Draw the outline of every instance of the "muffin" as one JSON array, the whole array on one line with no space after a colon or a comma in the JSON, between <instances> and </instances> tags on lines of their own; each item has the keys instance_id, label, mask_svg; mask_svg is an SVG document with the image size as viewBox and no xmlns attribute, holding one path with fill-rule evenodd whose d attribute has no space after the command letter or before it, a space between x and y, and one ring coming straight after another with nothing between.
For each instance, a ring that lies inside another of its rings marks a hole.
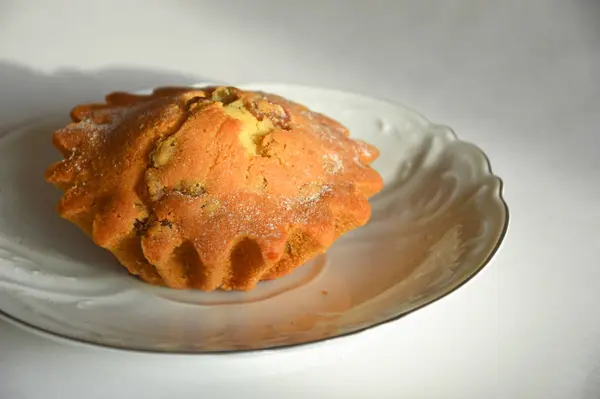
<instances>
[{"instance_id":1,"label":"muffin","mask_svg":"<svg viewBox=\"0 0 600 399\"><path fill-rule=\"evenodd\" d=\"M185 88L159 88L149 95L114 93L107 95L105 103L79 105L71 111L71 123L53 133L53 143L65 159L50 166L45 179L65 192L58 205L59 215L78 226L98 245L110 251L127 270L147 283L179 289L223 290L251 290L259 281L280 278L327 249L341 235L366 223L371 213L368 198L382 189L382 179L370 165L378 156L378 151L367 143L350 139L348 130L336 121L276 95L227 87Z\"/></svg>"}]
</instances>

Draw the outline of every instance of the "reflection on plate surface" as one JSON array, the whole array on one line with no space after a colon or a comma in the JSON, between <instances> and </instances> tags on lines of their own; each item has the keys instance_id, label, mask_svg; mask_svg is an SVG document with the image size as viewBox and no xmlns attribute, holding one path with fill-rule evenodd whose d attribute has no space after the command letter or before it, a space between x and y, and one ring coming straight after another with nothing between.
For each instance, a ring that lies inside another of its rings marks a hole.
<instances>
[{"instance_id":1,"label":"reflection on plate surface","mask_svg":"<svg viewBox=\"0 0 600 399\"><path fill-rule=\"evenodd\" d=\"M127 274L107 252L97 247L79 230L57 216L54 208L61 194L43 180L44 168L60 157L50 143L51 131L67 122L66 117L40 121L6 133L0 139L0 304L5 315L39 329L68 338L113 347L154 351L185 352L210 352L273 348L317 341L344 335L391 320L436 300L455 289L480 270L499 245L507 223L507 209L501 197L501 180L490 172L487 159L477 147L456 139L450 129L432 124L416 113L399 106L350 93L297 86L268 84L243 88L259 89L283 95L339 120L349 128L354 138L361 138L380 148L381 155L374 165L384 178L385 189L372 199L373 215L369 225L346 234L325 253L284 278L262 283L249 293L177 291L145 285Z\"/></svg>"}]
</instances>

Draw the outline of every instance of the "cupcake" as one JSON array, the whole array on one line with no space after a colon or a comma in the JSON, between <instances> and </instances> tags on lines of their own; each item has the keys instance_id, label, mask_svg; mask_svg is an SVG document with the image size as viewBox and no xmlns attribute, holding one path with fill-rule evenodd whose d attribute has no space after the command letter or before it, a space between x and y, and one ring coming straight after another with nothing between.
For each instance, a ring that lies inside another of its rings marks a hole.
<instances>
[{"instance_id":1,"label":"cupcake","mask_svg":"<svg viewBox=\"0 0 600 399\"><path fill-rule=\"evenodd\" d=\"M330 118L279 96L229 87L184 88L158 88L151 95L109 94L104 104L84 104L71 110L72 123L54 132L53 143L65 159L50 166L45 179L65 192L58 205L59 215L78 226L98 245L110 251L127 270L147 283L179 289L223 290L251 290L258 282L284 276L327 249L341 235L368 222L371 211L368 199L382 189L382 179L370 165L378 156L378 151L367 143L351 139L346 128Z\"/></svg>"}]
</instances>

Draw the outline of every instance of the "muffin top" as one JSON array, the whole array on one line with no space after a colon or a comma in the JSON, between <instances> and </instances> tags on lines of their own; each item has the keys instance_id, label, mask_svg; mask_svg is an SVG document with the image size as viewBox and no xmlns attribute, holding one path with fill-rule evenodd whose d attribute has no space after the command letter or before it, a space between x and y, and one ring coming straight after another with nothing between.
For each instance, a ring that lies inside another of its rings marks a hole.
<instances>
[{"instance_id":1,"label":"muffin top","mask_svg":"<svg viewBox=\"0 0 600 399\"><path fill-rule=\"evenodd\" d=\"M378 150L364 142L350 139L348 130L336 121L276 95L242 90L231 87L207 87L203 88L159 88L149 95L114 93L107 96L105 104L89 104L76 107L71 112L72 123L54 133L53 142L65 158L48 169L46 179L66 191L59 205L59 214L77 224L90 235L98 245L110 249L117 248L125 237L140 236L143 255L152 264L164 263L183 244L194 247L206 270L215 269L240 241L248 239L258 248L265 262L276 262L290 245L289 237L299 232L327 248L339 234L366 223L371 213L367 199L382 188L382 179L369 165L377 158ZM214 284L219 284L219 276L215 276Z\"/></svg>"}]
</instances>

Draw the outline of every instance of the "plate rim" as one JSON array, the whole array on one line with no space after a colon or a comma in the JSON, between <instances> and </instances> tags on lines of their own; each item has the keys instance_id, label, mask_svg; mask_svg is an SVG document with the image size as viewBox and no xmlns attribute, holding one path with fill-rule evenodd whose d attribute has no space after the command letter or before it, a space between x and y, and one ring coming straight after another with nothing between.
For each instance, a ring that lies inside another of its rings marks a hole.
<instances>
[{"instance_id":1,"label":"plate rim","mask_svg":"<svg viewBox=\"0 0 600 399\"><path fill-rule=\"evenodd\" d=\"M454 293L476 277L490 262L501 247L508 232L511 217L509 208L504 197L504 182L502 178L494 173L489 157L480 147L473 143L460 139L454 130L446 125L435 123L413 109L402 104L349 90L273 81L274 82L257 82L241 83L234 86L243 88L264 86L279 87L287 86L293 88L326 91L374 100L397 108L401 108L424 121L430 127L442 129L451 134L453 141L468 144L485 160L485 170L488 175L495 177L498 181L497 198L502 205L504 219L502 229L494 246L488 255L468 276L449 291L432 300L403 313L358 329L333 336L310 341L288 344L275 347L208 351L210 350L184 350L180 351L129 347L72 337L31 324L7 313L0 307L0 318L12 325L39 336L71 345L80 345L84 347L114 351L160 355L195 356L214 356L225 357L282 352L288 353L293 350L321 345L361 334L395 322L441 300ZM17 124L5 126L0 130L0 140L15 130L24 129L32 125L60 117L58 114L49 114L44 116L31 118ZM213 82L200 82L188 85L187 87L199 87L218 84ZM152 91L152 89L130 91L136 94Z\"/></svg>"}]
</instances>

